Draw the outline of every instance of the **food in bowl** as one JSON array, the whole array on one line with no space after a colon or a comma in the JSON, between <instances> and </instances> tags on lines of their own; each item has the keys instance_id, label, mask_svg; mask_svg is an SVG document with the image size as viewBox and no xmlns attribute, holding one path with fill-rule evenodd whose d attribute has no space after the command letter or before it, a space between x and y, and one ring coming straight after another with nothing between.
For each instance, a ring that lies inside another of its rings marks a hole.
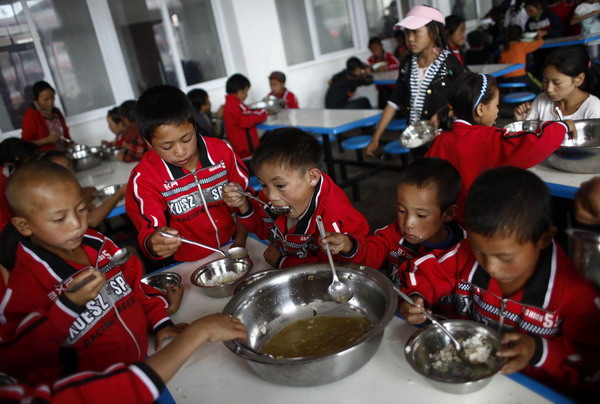
<instances>
[{"instance_id":1,"label":"food in bowl","mask_svg":"<svg viewBox=\"0 0 600 404\"><path fill-rule=\"evenodd\" d=\"M465 356L469 360L470 365L465 363L457 354L456 347L452 344L446 346L435 353L430 354L431 361L429 371L435 373L442 375L451 374L459 378L463 378L466 380L476 379L488 373L490 369L494 368L498 360L495 354L496 351L491 343L478 334L458 341L462 344Z\"/></svg>"},{"instance_id":2,"label":"food in bowl","mask_svg":"<svg viewBox=\"0 0 600 404\"><path fill-rule=\"evenodd\" d=\"M207 280L202 284L205 286L222 286L238 279L243 275L236 272L227 272L227 273L216 275L211 278Z\"/></svg>"},{"instance_id":3,"label":"food in bowl","mask_svg":"<svg viewBox=\"0 0 600 404\"><path fill-rule=\"evenodd\" d=\"M259 351L271 355L277 358L289 358L306 357L332 354L351 347L355 341L364 336L372 326L366 317L313 316L297 320L289 324L271 336Z\"/></svg>"},{"instance_id":4,"label":"food in bowl","mask_svg":"<svg viewBox=\"0 0 600 404\"><path fill-rule=\"evenodd\" d=\"M252 261L246 256L242 258L235 259L228 257L210 261L194 271L191 277L191 283L199 288L202 292L211 297L227 297L232 295L233 289L238 282L246 277L252 268Z\"/></svg>"}]
</instances>

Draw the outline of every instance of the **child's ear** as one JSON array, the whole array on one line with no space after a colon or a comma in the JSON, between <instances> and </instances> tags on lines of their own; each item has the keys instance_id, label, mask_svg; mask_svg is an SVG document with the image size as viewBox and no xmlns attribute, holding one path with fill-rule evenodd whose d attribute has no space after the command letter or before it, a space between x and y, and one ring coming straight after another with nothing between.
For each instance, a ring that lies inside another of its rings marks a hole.
<instances>
[{"instance_id":1,"label":"child's ear","mask_svg":"<svg viewBox=\"0 0 600 404\"><path fill-rule=\"evenodd\" d=\"M447 208L445 212L443 213L442 218L443 222L446 223L451 222L455 217L457 212L458 206L455 204Z\"/></svg>"},{"instance_id":2,"label":"child's ear","mask_svg":"<svg viewBox=\"0 0 600 404\"><path fill-rule=\"evenodd\" d=\"M22 236L29 237L32 233L29 224L26 218L16 216L10 219L13 225Z\"/></svg>"},{"instance_id":3,"label":"child's ear","mask_svg":"<svg viewBox=\"0 0 600 404\"><path fill-rule=\"evenodd\" d=\"M548 247L551 243L553 239L557 232L557 228L555 226L551 226L540 238L536 244L537 244L538 249L544 249Z\"/></svg>"},{"instance_id":4,"label":"child's ear","mask_svg":"<svg viewBox=\"0 0 600 404\"><path fill-rule=\"evenodd\" d=\"M476 107L474 111L473 112L474 116L477 117L481 118L483 115L483 104L481 103L479 103Z\"/></svg>"},{"instance_id":5,"label":"child's ear","mask_svg":"<svg viewBox=\"0 0 600 404\"><path fill-rule=\"evenodd\" d=\"M583 83L585 79L585 73L580 73L574 80L574 84L576 87L580 87Z\"/></svg>"},{"instance_id":6,"label":"child's ear","mask_svg":"<svg viewBox=\"0 0 600 404\"><path fill-rule=\"evenodd\" d=\"M318 183L321 177L321 172L318 168L314 167L308 170L308 175L310 186L315 187Z\"/></svg>"}]
</instances>

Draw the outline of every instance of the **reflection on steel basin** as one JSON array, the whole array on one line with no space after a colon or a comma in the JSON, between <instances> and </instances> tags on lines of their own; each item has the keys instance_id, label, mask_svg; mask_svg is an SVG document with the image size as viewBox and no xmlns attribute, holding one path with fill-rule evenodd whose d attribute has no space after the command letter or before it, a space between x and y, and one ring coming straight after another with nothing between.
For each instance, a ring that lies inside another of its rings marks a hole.
<instances>
[{"instance_id":1,"label":"reflection on steel basin","mask_svg":"<svg viewBox=\"0 0 600 404\"><path fill-rule=\"evenodd\" d=\"M77 145L70 149L70 154L69 156L73 162L76 171L81 171L89 169L97 166L101 164L100 155L100 151L97 149L93 149L88 146L84 145Z\"/></svg>"},{"instance_id":2,"label":"reflection on steel basin","mask_svg":"<svg viewBox=\"0 0 600 404\"><path fill-rule=\"evenodd\" d=\"M224 342L228 348L247 361L249 366L260 376L271 383L300 386L312 386L330 383L341 379L355 372L370 360L380 345L385 327L393 317L398 302L391 281L382 273L367 267L350 264L336 266L340 280L349 286L355 295L348 303L334 302L326 291L332 280L331 269L327 263L301 266L271 274L240 290L228 303L222 312L238 317L247 328L249 339L247 344L251 349L245 349L243 345L233 341ZM275 358L257 353L272 335L294 321L315 315L338 316L366 316L373 327L364 336L355 341L351 347L326 355L297 358Z\"/></svg>"},{"instance_id":3,"label":"reflection on steel basin","mask_svg":"<svg viewBox=\"0 0 600 404\"><path fill-rule=\"evenodd\" d=\"M565 137L560 147L552 154L546 160L548 164L557 169L564 171L576 173L600 173L600 119L591 119L589 120L581 120L575 121L576 131L573 138ZM504 127L512 132L522 130L536 130L541 122L538 121L516 121Z\"/></svg>"}]
</instances>

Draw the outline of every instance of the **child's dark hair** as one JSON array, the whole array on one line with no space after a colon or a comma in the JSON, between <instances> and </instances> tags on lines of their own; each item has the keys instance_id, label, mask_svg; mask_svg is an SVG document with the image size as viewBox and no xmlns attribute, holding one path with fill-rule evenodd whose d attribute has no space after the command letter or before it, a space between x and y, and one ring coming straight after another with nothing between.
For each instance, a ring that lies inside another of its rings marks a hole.
<instances>
[{"instance_id":1,"label":"child's dark hair","mask_svg":"<svg viewBox=\"0 0 600 404\"><path fill-rule=\"evenodd\" d=\"M437 201L443 213L451 206L455 204L459 194L461 186L461 181L459 172L451 163L444 159L431 157L416 158L400 175L399 184L404 184L413 185L421 189L433 185L437 191Z\"/></svg>"},{"instance_id":2,"label":"child's dark hair","mask_svg":"<svg viewBox=\"0 0 600 404\"><path fill-rule=\"evenodd\" d=\"M571 77L575 78L581 74L585 74L585 78L582 87L582 89L587 91L593 88L595 83L592 83L591 76L589 81L588 76L590 65L590 59L585 45L575 45L573 46L557 48L548 55L544 61L542 67L543 72L547 67L552 66L561 73Z\"/></svg>"},{"instance_id":3,"label":"child's dark hair","mask_svg":"<svg viewBox=\"0 0 600 404\"><path fill-rule=\"evenodd\" d=\"M206 104L206 103L208 99L208 95L206 91L202 89L193 89L187 93L187 96L192 104L195 110L197 111Z\"/></svg>"},{"instance_id":4,"label":"child's dark hair","mask_svg":"<svg viewBox=\"0 0 600 404\"><path fill-rule=\"evenodd\" d=\"M142 94L138 100L135 108L137 119L137 124L143 138L150 142L156 128L163 125L169 125L176 126L190 123L196 127L195 118L195 110L185 93L176 87L168 85L161 85L149 89Z\"/></svg>"},{"instance_id":5,"label":"child's dark hair","mask_svg":"<svg viewBox=\"0 0 600 404\"><path fill-rule=\"evenodd\" d=\"M26 141L16 137L10 137L3 140L0 144L0 165L4 166L8 166L12 169L14 169L25 163L34 159L38 152L38 148L34 143Z\"/></svg>"},{"instance_id":6,"label":"child's dark hair","mask_svg":"<svg viewBox=\"0 0 600 404\"><path fill-rule=\"evenodd\" d=\"M478 30L477 30L470 32L467 36L467 41L470 47L473 48L481 48L485 46L486 44L485 37L484 33Z\"/></svg>"},{"instance_id":7,"label":"child's dark hair","mask_svg":"<svg viewBox=\"0 0 600 404\"><path fill-rule=\"evenodd\" d=\"M249 80L242 74L237 73L229 77L226 83L226 94L234 94L239 91L243 90L251 85Z\"/></svg>"},{"instance_id":8,"label":"child's dark hair","mask_svg":"<svg viewBox=\"0 0 600 404\"><path fill-rule=\"evenodd\" d=\"M359 58L355 57L351 57L347 60L346 65L346 69L351 72L358 68L362 69L364 66L364 64Z\"/></svg>"},{"instance_id":9,"label":"child's dark hair","mask_svg":"<svg viewBox=\"0 0 600 404\"><path fill-rule=\"evenodd\" d=\"M368 44L368 48L369 48L374 44L378 44L383 47L381 39L378 37L371 37L369 40Z\"/></svg>"},{"instance_id":10,"label":"child's dark hair","mask_svg":"<svg viewBox=\"0 0 600 404\"><path fill-rule=\"evenodd\" d=\"M113 122L117 124L121 122L121 116L119 111L119 107L114 107L108 111L107 115Z\"/></svg>"},{"instance_id":11,"label":"child's dark hair","mask_svg":"<svg viewBox=\"0 0 600 404\"><path fill-rule=\"evenodd\" d=\"M53 158L57 157L64 158L68 160L70 160L70 159L64 151L58 150L49 150L40 154L37 159L39 161L52 161Z\"/></svg>"},{"instance_id":12,"label":"child's dark hair","mask_svg":"<svg viewBox=\"0 0 600 404\"><path fill-rule=\"evenodd\" d=\"M524 2L524 7L531 6L538 8L545 8L545 4L543 0L526 0Z\"/></svg>"},{"instance_id":13,"label":"child's dark hair","mask_svg":"<svg viewBox=\"0 0 600 404\"><path fill-rule=\"evenodd\" d=\"M121 118L125 118L131 122L137 122L136 111L136 103L138 103L134 100L125 100L119 107L119 114Z\"/></svg>"},{"instance_id":14,"label":"child's dark hair","mask_svg":"<svg viewBox=\"0 0 600 404\"><path fill-rule=\"evenodd\" d=\"M405 39L405 34L403 30L395 30L393 36L394 38L398 38L401 37Z\"/></svg>"},{"instance_id":15,"label":"child's dark hair","mask_svg":"<svg viewBox=\"0 0 600 404\"><path fill-rule=\"evenodd\" d=\"M528 241L537 242L551 226L551 197L547 186L536 174L524 169L507 166L489 170L480 175L473 183L468 193L465 211L465 222L467 231L475 233L488 237L505 237L515 234L521 244Z\"/></svg>"},{"instance_id":16,"label":"child's dark hair","mask_svg":"<svg viewBox=\"0 0 600 404\"><path fill-rule=\"evenodd\" d=\"M523 33L523 29L518 25L510 25L506 30L504 38L504 49L507 50L510 48L510 42L517 41L521 39Z\"/></svg>"},{"instance_id":17,"label":"child's dark hair","mask_svg":"<svg viewBox=\"0 0 600 404\"><path fill-rule=\"evenodd\" d=\"M290 127L283 127L265 133L253 154L252 161L252 166L255 172L264 164L276 164L290 169L305 170L318 166L322 158L322 147L314 136L298 128Z\"/></svg>"},{"instance_id":18,"label":"child's dark hair","mask_svg":"<svg viewBox=\"0 0 600 404\"><path fill-rule=\"evenodd\" d=\"M425 25L428 31L430 36L433 41L436 48L441 49L448 49L450 48L448 40L445 31L445 26L441 23L433 20Z\"/></svg>"},{"instance_id":19,"label":"child's dark hair","mask_svg":"<svg viewBox=\"0 0 600 404\"><path fill-rule=\"evenodd\" d=\"M37 100L42 91L47 90L47 89L51 90L55 93L54 89L48 82L44 81L39 81L33 84L32 91L34 99L35 100Z\"/></svg>"},{"instance_id":20,"label":"child's dark hair","mask_svg":"<svg viewBox=\"0 0 600 404\"><path fill-rule=\"evenodd\" d=\"M465 19L457 15L450 15L446 17L445 18L445 31L447 35L453 35L462 23L465 23Z\"/></svg>"},{"instance_id":21,"label":"child's dark hair","mask_svg":"<svg viewBox=\"0 0 600 404\"><path fill-rule=\"evenodd\" d=\"M479 103L488 104L493 98L497 90L497 86L495 78L491 76L469 72L464 72L451 83L448 90L448 105L439 109L438 114L441 128L448 131L452 125L452 119L448 116L451 108L455 119L461 119L473 124L474 123L473 111Z\"/></svg>"}]
</instances>

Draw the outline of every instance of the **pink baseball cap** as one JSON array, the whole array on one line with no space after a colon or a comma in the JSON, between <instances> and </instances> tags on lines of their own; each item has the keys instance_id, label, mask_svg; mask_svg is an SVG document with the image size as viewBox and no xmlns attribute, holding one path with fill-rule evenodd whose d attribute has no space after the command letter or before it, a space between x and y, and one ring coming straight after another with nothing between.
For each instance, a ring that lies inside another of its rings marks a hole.
<instances>
[{"instance_id":1,"label":"pink baseball cap","mask_svg":"<svg viewBox=\"0 0 600 404\"><path fill-rule=\"evenodd\" d=\"M415 30L424 26L432 21L437 21L444 25L445 25L445 18L439 10L431 7L420 5L418 5L413 7L401 21L394 25L394 29L406 28L408 29Z\"/></svg>"}]
</instances>

